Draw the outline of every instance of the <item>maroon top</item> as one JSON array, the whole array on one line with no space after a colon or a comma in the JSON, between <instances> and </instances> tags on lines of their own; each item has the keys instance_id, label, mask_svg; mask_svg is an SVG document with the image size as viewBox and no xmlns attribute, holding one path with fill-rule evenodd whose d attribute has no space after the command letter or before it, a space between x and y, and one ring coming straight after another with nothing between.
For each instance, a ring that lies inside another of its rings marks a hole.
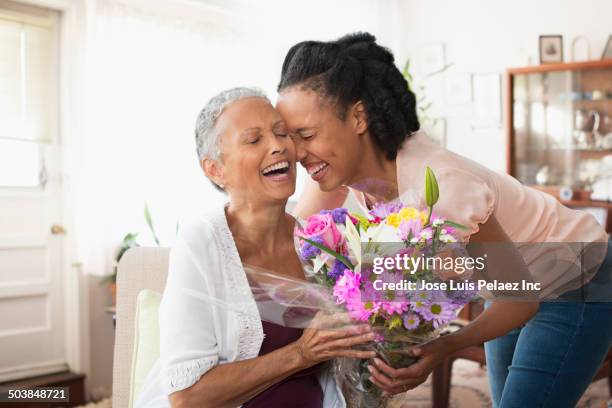
<instances>
[{"instance_id":1,"label":"maroon top","mask_svg":"<svg viewBox=\"0 0 612 408\"><path fill-rule=\"evenodd\" d=\"M255 408L283 407L288 408L323 408L323 393L317 378L317 374L321 368L322 363L296 373L273 385L245 403L242 407ZM263 329L265 336L259 354L261 356L279 348L283 347L300 338L302 334L302 329L285 327L262 320Z\"/></svg>"}]
</instances>

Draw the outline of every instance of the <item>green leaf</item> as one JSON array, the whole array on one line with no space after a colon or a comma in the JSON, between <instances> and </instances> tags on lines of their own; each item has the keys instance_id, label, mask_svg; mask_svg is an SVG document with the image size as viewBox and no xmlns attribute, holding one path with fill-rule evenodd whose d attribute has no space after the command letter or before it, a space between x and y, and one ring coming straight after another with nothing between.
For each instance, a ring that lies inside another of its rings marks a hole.
<instances>
[{"instance_id":1,"label":"green leaf","mask_svg":"<svg viewBox=\"0 0 612 408\"><path fill-rule=\"evenodd\" d=\"M123 244L126 245L131 245L135 243L138 235L138 233L129 233L125 235L123 239Z\"/></svg>"},{"instance_id":2,"label":"green leaf","mask_svg":"<svg viewBox=\"0 0 612 408\"><path fill-rule=\"evenodd\" d=\"M448 63L440 69L436 71L430 73L425 76L424 79L427 79L440 74L447 70L449 68L454 64L452 63Z\"/></svg>"},{"instance_id":3,"label":"green leaf","mask_svg":"<svg viewBox=\"0 0 612 408\"><path fill-rule=\"evenodd\" d=\"M331 255L335 258L337 259L350 269L352 271L354 271L354 267L351 262L347 258L340 254L327 247L309 239L302 237L298 237L302 240L309 243L310 244Z\"/></svg>"},{"instance_id":4,"label":"green leaf","mask_svg":"<svg viewBox=\"0 0 612 408\"><path fill-rule=\"evenodd\" d=\"M147 202L145 202L144 214L146 222L157 245L158 246L160 246L160 242L155 232L153 225L152 219Z\"/></svg>"},{"instance_id":5,"label":"green leaf","mask_svg":"<svg viewBox=\"0 0 612 408\"><path fill-rule=\"evenodd\" d=\"M368 219L366 217L359 214L352 214L353 217L357 218L358 222L359 220L358 224L365 232L370 227L370 223Z\"/></svg>"},{"instance_id":6,"label":"green leaf","mask_svg":"<svg viewBox=\"0 0 612 408\"><path fill-rule=\"evenodd\" d=\"M407 82L410 83L413 81L413 78L411 74L410 73L410 59L407 59L402 71L402 75L406 78Z\"/></svg>"},{"instance_id":7,"label":"green leaf","mask_svg":"<svg viewBox=\"0 0 612 408\"><path fill-rule=\"evenodd\" d=\"M445 225L453 227L468 230L466 229L470 229L468 227L461 224L450 221L446 221L441 225Z\"/></svg>"}]
</instances>

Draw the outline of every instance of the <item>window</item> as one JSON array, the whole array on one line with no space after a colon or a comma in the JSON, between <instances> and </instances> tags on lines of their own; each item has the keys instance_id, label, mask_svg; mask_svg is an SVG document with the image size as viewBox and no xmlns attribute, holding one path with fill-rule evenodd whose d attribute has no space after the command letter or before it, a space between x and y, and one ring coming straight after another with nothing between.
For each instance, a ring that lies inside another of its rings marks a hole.
<instances>
[{"instance_id":1,"label":"window","mask_svg":"<svg viewBox=\"0 0 612 408\"><path fill-rule=\"evenodd\" d=\"M45 180L44 145L57 141L58 126L57 79L57 47L56 14L43 9L33 8L33 13L23 13L7 9L0 9L0 187L31 187L44 186Z\"/></svg>"}]
</instances>

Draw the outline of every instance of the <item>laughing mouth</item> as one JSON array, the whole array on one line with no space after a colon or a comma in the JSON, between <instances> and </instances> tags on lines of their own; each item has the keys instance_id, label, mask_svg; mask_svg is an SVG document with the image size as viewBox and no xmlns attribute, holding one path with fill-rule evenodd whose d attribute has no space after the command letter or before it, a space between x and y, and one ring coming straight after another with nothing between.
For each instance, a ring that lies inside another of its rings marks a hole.
<instances>
[{"instance_id":1,"label":"laughing mouth","mask_svg":"<svg viewBox=\"0 0 612 408\"><path fill-rule=\"evenodd\" d=\"M289 162L287 161L282 161L269 166L268 166L261 171L264 176L269 177L287 174L289 171Z\"/></svg>"},{"instance_id":2,"label":"laughing mouth","mask_svg":"<svg viewBox=\"0 0 612 408\"><path fill-rule=\"evenodd\" d=\"M308 173L312 178L312 176L316 176L318 174L323 170L328 167L328 164L323 162L321 164L314 166L309 167L308 169Z\"/></svg>"}]
</instances>

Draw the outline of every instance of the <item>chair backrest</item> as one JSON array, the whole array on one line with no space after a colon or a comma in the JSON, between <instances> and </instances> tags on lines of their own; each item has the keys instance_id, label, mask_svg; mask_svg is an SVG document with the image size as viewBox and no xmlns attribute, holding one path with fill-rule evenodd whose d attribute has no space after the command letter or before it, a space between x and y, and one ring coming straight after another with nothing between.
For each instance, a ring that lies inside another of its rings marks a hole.
<instances>
[{"instance_id":1,"label":"chair backrest","mask_svg":"<svg viewBox=\"0 0 612 408\"><path fill-rule=\"evenodd\" d=\"M136 247L125 252L118 265L117 282L116 317L113 374L112 407L128 407L130 395L132 366L132 355L134 347L134 340L135 328L134 321L137 297L141 290L149 289L162 294L165 287L168 269L169 254L170 248L148 247Z\"/></svg>"}]
</instances>

